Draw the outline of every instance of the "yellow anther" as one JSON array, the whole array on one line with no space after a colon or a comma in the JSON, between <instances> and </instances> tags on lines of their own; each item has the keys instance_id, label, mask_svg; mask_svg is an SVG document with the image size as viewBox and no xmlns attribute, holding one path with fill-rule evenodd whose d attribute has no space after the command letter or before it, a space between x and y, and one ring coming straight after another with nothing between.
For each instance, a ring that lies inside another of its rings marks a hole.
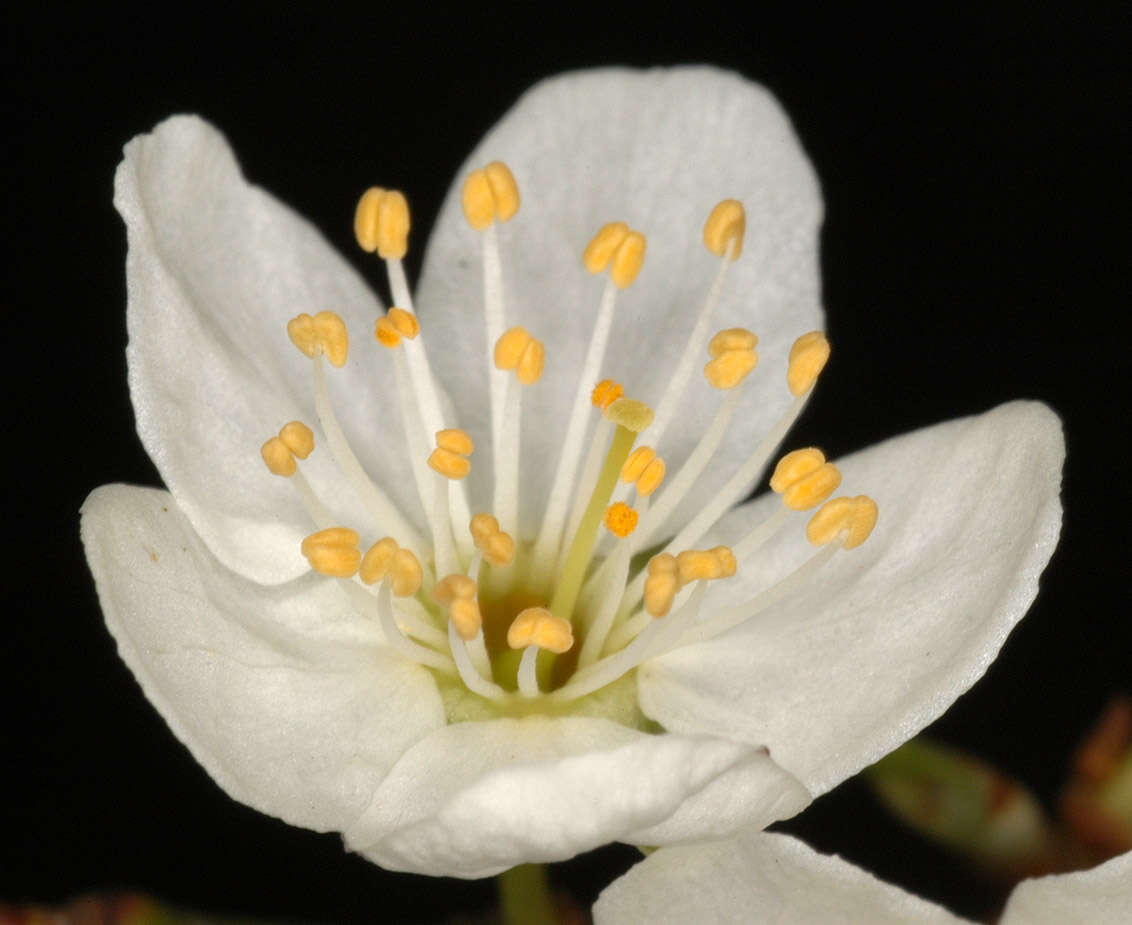
<instances>
[{"instance_id":1,"label":"yellow anther","mask_svg":"<svg viewBox=\"0 0 1132 925\"><path fill-rule=\"evenodd\" d=\"M393 349L400 345L401 340L401 336L391 321L387 316L383 316L375 322L375 336L378 342L383 346L389 349Z\"/></svg>"},{"instance_id":2,"label":"yellow anther","mask_svg":"<svg viewBox=\"0 0 1132 925\"><path fill-rule=\"evenodd\" d=\"M721 575L718 577L731 577L737 572L737 561L733 552L729 547L720 545L708 551L716 557L720 564L721 568Z\"/></svg>"},{"instance_id":3,"label":"yellow anther","mask_svg":"<svg viewBox=\"0 0 1132 925\"><path fill-rule=\"evenodd\" d=\"M430 455L427 462L430 467L444 477L454 480L464 479L470 471L470 463L468 459L453 452L438 447Z\"/></svg>"},{"instance_id":4,"label":"yellow anther","mask_svg":"<svg viewBox=\"0 0 1132 925\"><path fill-rule=\"evenodd\" d=\"M648 446L641 446L633 449L622 468L620 474L621 483L629 484L637 481L651 462L657 458L657 454L653 448Z\"/></svg>"},{"instance_id":5,"label":"yellow anther","mask_svg":"<svg viewBox=\"0 0 1132 925\"><path fill-rule=\"evenodd\" d=\"M279 438L290 451L301 459L306 459L313 450L315 445L313 431L300 421L293 421L286 424L279 432Z\"/></svg>"},{"instance_id":6,"label":"yellow anther","mask_svg":"<svg viewBox=\"0 0 1132 925\"><path fill-rule=\"evenodd\" d=\"M472 535L474 540L477 545L485 541L491 536L501 531L497 518L488 513L480 513L473 516L469 526Z\"/></svg>"},{"instance_id":7,"label":"yellow anther","mask_svg":"<svg viewBox=\"0 0 1132 925\"><path fill-rule=\"evenodd\" d=\"M592 391L591 398L593 405L603 410L616 400L624 395L623 385L607 378L598 383Z\"/></svg>"},{"instance_id":8,"label":"yellow anther","mask_svg":"<svg viewBox=\"0 0 1132 925\"><path fill-rule=\"evenodd\" d=\"M568 621L554 615L545 607L531 607L520 612L510 626L507 636L508 645L513 649L520 649L532 645L560 654L569 650L573 644L572 626Z\"/></svg>"},{"instance_id":9,"label":"yellow anther","mask_svg":"<svg viewBox=\"0 0 1132 925\"><path fill-rule=\"evenodd\" d=\"M614 255L610 269L610 277L615 286L620 289L624 289L631 285L642 268L646 250L646 237L638 231L631 231L624 239L618 247Z\"/></svg>"},{"instance_id":10,"label":"yellow anther","mask_svg":"<svg viewBox=\"0 0 1132 925\"><path fill-rule=\"evenodd\" d=\"M824 367L830 355L830 345L824 334L818 330L803 335L797 339L790 350L787 383L791 393L797 397L809 391Z\"/></svg>"},{"instance_id":11,"label":"yellow anther","mask_svg":"<svg viewBox=\"0 0 1132 925\"><path fill-rule=\"evenodd\" d=\"M709 355L714 358L704 367L704 375L713 387L721 389L731 389L738 385L757 366L758 356L755 347L758 340L757 336L748 330L741 328L721 330L710 341L708 347Z\"/></svg>"},{"instance_id":12,"label":"yellow anther","mask_svg":"<svg viewBox=\"0 0 1132 925\"><path fill-rule=\"evenodd\" d=\"M345 322L333 311L321 311L313 316L305 313L297 316L289 321L287 326L288 334L293 343L308 357L323 355L337 368L341 368L346 362L348 350L348 338Z\"/></svg>"},{"instance_id":13,"label":"yellow anther","mask_svg":"<svg viewBox=\"0 0 1132 925\"><path fill-rule=\"evenodd\" d=\"M638 495L648 497L659 487L666 473L666 467L663 459L658 456L653 448L646 446L635 448L622 468L620 478L623 483L635 483Z\"/></svg>"},{"instance_id":14,"label":"yellow anther","mask_svg":"<svg viewBox=\"0 0 1132 925\"><path fill-rule=\"evenodd\" d=\"M343 527L332 527L309 535L302 541L301 552L308 560L313 570L323 575L346 578L351 576L357 571L362 559L362 555L358 546L360 539L358 534L354 530Z\"/></svg>"},{"instance_id":15,"label":"yellow anther","mask_svg":"<svg viewBox=\"0 0 1132 925\"><path fill-rule=\"evenodd\" d=\"M314 448L314 437L310 429L300 422L294 421L285 425L276 437L270 438L261 448L261 455L269 470L274 474L286 477L293 475L297 468L294 457L307 458Z\"/></svg>"},{"instance_id":16,"label":"yellow anther","mask_svg":"<svg viewBox=\"0 0 1132 925\"><path fill-rule=\"evenodd\" d=\"M605 525L609 531L619 538L624 538L633 532L637 525L639 517L638 512L623 502L618 501L612 504L606 509L603 520Z\"/></svg>"},{"instance_id":17,"label":"yellow anther","mask_svg":"<svg viewBox=\"0 0 1132 925\"><path fill-rule=\"evenodd\" d=\"M542 342L531 336L525 328L518 325L505 332L496 343L494 351L494 364L498 369L506 371L515 370L519 382L524 385L535 384L541 377L545 362L545 348Z\"/></svg>"},{"instance_id":18,"label":"yellow anther","mask_svg":"<svg viewBox=\"0 0 1132 925\"><path fill-rule=\"evenodd\" d=\"M363 250L371 253L375 251L384 259L401 259L407 251L407 239L410 228L410 217L407 201L401 192L374 187L363 193L356 209L354 224L355 237Z\"/></svg>"},{"instance_id":19,"label":"yellow anther","mask_svg":"<svg viewBox=\"0 0 1132 925\"><path fill-rule=\"evenodd\" d=\"M503 162L495 161L483 168L472 171L465 180L462 190L462 205L466 220L474 230L483 231L495 221L506 222L516 214L520 205L520 198L517 184L511 171Z\"/></svg>"},{"instance_id":20,"label":"yellow anther","mask_svg":"<svg viewBox=\"0 0 1132 925\"><path fill-rule=\"evenodd\" d=\"M741 254L745 230L745 209L739 201L732 199L727 199L718 203L712 210L704 226L703 237L705 245L710 252L721 257L728 256L732 260L737 259Z\"/></svg>"},{"instance_id":21,"label":"yellow anther","mask_svg":"<svg viewBox=\"0 0 1132 925\"><path fill-rule=\"evenodd\" d=\"M419 561L414 553L410 549L399 548L393 558L391 569L392 577L392 591L395 596L403 597L414 595L420 588L423 581L423 571Z\"/></svg>"},{"instance_id":22,"label":"yellow anther","mask_svg":"<svg viewBox=\"0 0 1132 925\"><path fill-rule=\"evenodd\" d=\"M470 527L475 545L491 565L498 567L509 565L513 561L515 553L515 543L512 537L500 529L497 518L489 514L482 513L473 516Z\"/></svg>"},{"instance_id":23,"label":"yellow anther","mask_svg":"<svg viewBox=\"0 0 1132 925\"><path fill-rule=\"evenodd\" d=\"M470 456L475 450L474 442L467 432L458 428L439 430L435 435L437 447L464 456Z\"/></svg>"},{"instance_id":24,"label":"yellow anther","mask_svg":"<svg viewBox=\"0 0 1132 925\"><path fill-rule=\"evenodd\" d=\"M583 264L590 273L597 274L605 270L616 252L629 233L629 226L623 222L611 222L603 226L591 240L583 252Z\"/></svg>"},{"instance_id":25,"label":"yellow anther","mask_svg":"<svg viewBox=\"0 0 1132 925\"><path fill-rule=\"evenodd\" d=\"M583 254L583 264L588 271L594 274L601 273L609 266L611 280L619 289L627 288L634 280L642 267L647 244L644 235L637 231L630 231L629 226L623 222L612 222L603 226L588 244Z\"/></svg>"},{"instance_id":26,"label":"yellow anther","mask_svg":"<svg viewBox=\"0 0 1132 925\"><path fill-rule=\"evenodd\" d=\"M358 575L365 584L372 584L382 579L389 573L394 557L398 550L398 544L391 537L386 537L377 542L367 550L362 559Z\"/></svg>"},{"instance_id":27,"label":"yellow anther","mask_svg":"<svg viewBox=\"0 0 1132 925\"><path fill-rule=\"evenodd\" d=\"M396 307L390 307L387 316L395 330L402 336L411 340L416 338L419 333L420 328L418 320L412 312Z\"/></svg>"},{"instance_id":28,"label":"yellow anther","mask_svg":"<svg viewBox=\"0 0 1132 925\"><path fill-rule=\"evenodd\" d=\"M465 640L471 640L476 637L482 626L482 617L478 603L475 599L460 598L452 601L448 611L449 617L459 636Z\"/></svg>"},{"instance_id":29,"label":"yellow anther","mask_svg":"<svg viewBox=\"0 0 1132 925\"><path fill-rule=\"evenodd\" d=\"M449 575L437 582L433 593L436 600L448 609L449 616L461 638L469 640L476 636L482 625L482 618L476 598L478 591L477 583L466 575L459 573Z\"/></svg>"},{"instance_id":30,"label":"yellow anther","mask_svg":"<svg viewBox=\"0 0 1132 925\"><path fill-rule=\"evenodd\" d=\"M679 580L684 584L699 580L709 580L723 577L724 571L724 563L712 550L685 550L676 556Z\"/></svg>"},{"instance_id":31,"label":"yellow anther","mask_svg":"<svg viewBox=\"0 0 1132 925\"><path fill-rule=\"evenodd\" d=\"M636 433L640 433L652 424L654 417L654 412L648 405L638 400L621 397L608 404L603 411L606 418L616 424Z\"/></svg>"},{"instance_id":32,"label":"yellow anther","mask_svg":"<svg viewBox=\"0 0 1132 925\"><path fill-rule=\"evenodd\" d=\"M758 337L752 332L743 328L733 328L722 330L716 333L709 342L708 349L709 354L713 359L731 351L742 350L754 350L758 342Z\"/></svg>"},{"instance_id":33,"label":"yellow anther","mask_svg":"<svg viewBox=\"0 0 1132 925\"><path fill-rule=\"evenodd\" d=\"M840 472L833 464L826 462L824 455L818 448L805 448L786 454L778 463L770 480L772 490L782 495L784 505L793 510L807 510L827 499L839 485L841 480Z\"/></svg>"},{"instance_id":34,"label":"yellow anther","mask_svg":"<svg viewBox=\"0 0 1132 925\"><path fill-rule=\"evenodd\" d=\"M467 575L460 573L453 573L439 580L434 588L433 595L440 604L446 606L458 599L474 599L478 592L477 583Z\"/></svg>"},{"instance_id":35,"label":"yellow anther","mask_svg":"<svg viewBox=\"0 0 1132 925\"><path fill-rule=\"evenodd\" d=\"M271 438L261 446L261 455L269 471L273 474L285 477L290 477L295 473L297 466L291 451L284 443L280 437L276 436Z\"/></svg>"},{"instance_id":36,"label":"yellow anther","mask_svg":"<svg viewBox=\"0 0 1132 925\"><path fill-rule=\"evenodd\" d=\"M845 549L855 548L866 540L875 526L878 514L876 502L868 496L861 495L854 498L840 497L827 502L814 514L807 526L807 538L813 545L822 545L838 540Z\"/></svg>"},{"instance_id":37,"label":"yellow anther","mask_svg":"<svg viewBox=\"0 0 1132 925\"><path fill-rule=\"evenodd\" d=\"M647 612L654 617L663 617L668 613L680 586L677 570L677 559L669 553L662 553L655 556L649 561L644 589L644 601Z\"/></svg>"},{"instance_id":38,"label":"yellow anther","mask_svg":"<svg viewBox=\"0 0 1132 925\"><path fill-rule=\"evenodd\" d=\"M470 463L467 458L474 450L474 443L471 438L465 431L458 429L447 429L436 432L437 448L432 452L427 461L432 469L447 478L456 480L463 479L470 471Z\"/></svg>"},{"instance_id":39,"label":"yellow anther","mask_svg":"<svg viewBox=\"0 0 1132 925\"><path fill-rule=\"evenodd\" d=\"M520 198L518 186L512 173L506 164L500 161L494 161L484 168L495 202L495 217L502 222L508 221L518 212L520 205Z\"/></svg>"},{"instance_id":40,"label":"yellow anther","mask_svg":"<svg viewBox=\"0 0 1132 925\"><path fill-rule=\"evenodd\" d=\"M410 339L415 339L419 332L419 323L412 313L396 307L392 307L385 316L378 319L375 326L375 337L384 346L391 349L399 345L402 337Z\"/></svg>"}]
</instances>

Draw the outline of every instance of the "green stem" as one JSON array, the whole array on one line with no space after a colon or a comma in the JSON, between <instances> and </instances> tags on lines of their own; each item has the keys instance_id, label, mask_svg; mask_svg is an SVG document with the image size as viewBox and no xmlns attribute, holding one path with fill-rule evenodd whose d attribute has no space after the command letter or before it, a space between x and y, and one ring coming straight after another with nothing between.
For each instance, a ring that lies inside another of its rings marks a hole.
<instances>
[{"instance_id":1,"label":"green stem","mask_svg":"<svg viewBox=\"0 0 1132 925\"><path fill-rule=\"evenodd\" d=\"M496 879L503 925L554 925L559 921L550 894L546 865L542 864L526 864L514 867L498 875Z\"/></svg>"}]
</instances>

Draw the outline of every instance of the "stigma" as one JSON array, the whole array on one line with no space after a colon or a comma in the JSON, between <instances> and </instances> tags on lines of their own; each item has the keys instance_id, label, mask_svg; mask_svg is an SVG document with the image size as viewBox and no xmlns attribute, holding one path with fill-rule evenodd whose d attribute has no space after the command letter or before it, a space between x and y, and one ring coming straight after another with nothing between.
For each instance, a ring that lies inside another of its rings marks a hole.
<instances>
[{"instance_id":1,"label":"stigma","mask_svg":"<svg viewBox=\"0 0 1132 925\"><path fill-rule=\"evenodd\" d=\"M691 490L700 488L759 368L758 336L747 328L710 329L730 266L742 253L747 218L741 202L727 198L710 209L701 231L708 272L702 302L687 320L686 343L675 366L656 375L665 388L654 405L639 398L652 383L623 383L604 377L612 357L633 349L633 330L617 323L618 303L633 298L633 283L648 268L646 234L617 217L599 226L579 254L546 254L546 260L573 259L593 278L597 311L583 358L567 379L574 383L565 416L526 424L557 449L552 470L523 467L524 397L544 385L544 369L562 360L538 334L536 315L505 300L505 256L499 225L522 221L519 183L507 165L497 160L469 173L460 192L470 247L480 250L482 314L470 313L461 350L431 341L427 318L418 317L402 263L410 245L409 199L399 191L373 187L363 194L354 213L357 245L383 262L393 307L373 321L372 333L395 374L400 429L382 437L404 455L426 519L422 530L366 472L338 422L326 377L347 363L352 332L332 308L281 320L293 345L310 360L317 421L285 423L259 450L268 473L293 483L313 525L300 547L314 574L341 584L352 606L381 627L386 644L433 673L444 690L458 690L499 714L568 711L668 651L724 634L813 580L830 557L863 544L877 523L877 505L866 495L831 498L842 482L840 470L817 447L796 448L778 458L768 484L783 503L730 547L702 542L773 459L832 354L821 331L800 331L789 353L786 380L776 384L787 404L785 413L734 472L685 523L675 515ZM725 588L784 529L803 532L816 551L752 597L734 594L726 606L705 603L709 586ZM489 385L482 430L469 430L455 417L432 369L433 360L468 361L485 366ZM365 506L366 523L336 523L302 471L314 452L327 453ZM527 535L520 532L520 479L541 486L548 500L538 529ZM679 420L673 412L680 398L695 388L719 397L711 420ZM479 498L468 488L480 441L491 447L490 494ZM697 443L682 459L665 459L674 429L693 430Z\"/></svg>"}]
</instances>

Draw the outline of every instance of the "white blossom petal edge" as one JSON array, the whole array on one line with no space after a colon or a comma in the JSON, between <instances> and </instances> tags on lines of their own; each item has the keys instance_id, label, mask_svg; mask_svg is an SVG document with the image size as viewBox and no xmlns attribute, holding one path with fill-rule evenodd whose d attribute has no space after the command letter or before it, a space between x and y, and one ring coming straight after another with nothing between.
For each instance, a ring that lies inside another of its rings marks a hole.
<instances>
[{"instance_id":1,"label":"white blossom petal edge","mask_svg":"<svg viewBox=\"0 0 1132 925\"><path fill-rule=\"evenodd\" d=\"M728 839L659 849L604 890L593 908L595 925L632 925L645 921L659 925L694 922L742 925L754 921L798 925L831 925L866 922L876 925L940 925L967 922L941 907L883 882L841 858L819 854L800 841L783 834L747 832ZM1132 852L1113 859L1091 870L1024 881L1015 889L1000 920L1003 925L1039 925L1084 921L1094 925L1121 925L1132 907Z\"/></svg>"},{"instance_id":2,"label":"white blossom petal edge","mask_svg":"<svg viewBox=\"0 0 1132 925\"><path fill-rule=\"evenodd\" d=\"M109 628L147 696L202 765L235 798L300 826L343 833L349 847L391 870L483 877L523 862L560 860L612 840L660 846L722 836L785 818L934 719L980 676L1032 599L1060 528L1061 425L1047 407L1023 401L907 436L832 464L806 458L785 492L738 507L802 408L829 350L820 327L817 236L822 210L816 181L783 113L764 89L708 67L650 71L604 70L551 79L530 90L470 156L440 213L415 300L399 263L409 219L399 194L371 189L359 210L358 243L377 241L397 308L389 311L308 223L244 179L223 136L196 117L174 117L127 145L114 199L126 222L130 386L140 435L169 490L100 487L83 506L82 535ZM870 492L882 512L874 537L868 499L847 499L816 552L803 540L805 513L828 497L805 487L813 477ZM672 536L670 557L634 575L631 557ZM483 225L462 184L467 176L489 209ZM611 240L608 273L586 244Z\"/></svg>"}]
</instances>

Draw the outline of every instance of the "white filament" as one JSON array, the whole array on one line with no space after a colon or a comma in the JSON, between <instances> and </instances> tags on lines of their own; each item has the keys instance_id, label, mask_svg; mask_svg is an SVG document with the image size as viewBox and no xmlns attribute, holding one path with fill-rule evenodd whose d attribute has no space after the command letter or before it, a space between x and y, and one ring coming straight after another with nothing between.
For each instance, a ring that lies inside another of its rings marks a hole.
<instances>
[{"instance_id":1,"label":"white filament","mask_svg":"<svg viewBox=\"0 0 1132 925\"><path fill-rule=\"evenodd\" d=\"M617 289L611 280L606 282L584 362L578 378L571 413L549 496L546 512L533 549L533 556L536 561L556 558L564 521L567 515L570 495L584 443L590 399L608 343L616 303Z\"/></svg>"},{"instance_id":2,"label":"white filament","mask_svg":"<svg viewBox=\"0 0 1132 925\"><path fill-rule=\"evenodd\" d=\"M704 348L712 315L719 300L724 282L731 260L725 256L721 261L717 273L707 296L702 304L699 314L674 373L670 379L657 406L654 421L643 438L648 445L659 446L675 412L676 405L690 381L697 358Z\"/></svg>"},{"instance_id":3,"label":"white filament","mask_svg":"<svg viewBox=\"0 0 1132 925\"><path fill-rule=\"evenodd\" d=\"M381 529L396 536L398 543L412 550L420 557L423 546L421 537L382 490L372 482L350 447L335 415L330 398L320 353L313 358L314 390L316 411L331 451L339 467Z\"/></svg>"},{"instance_id":4,"label":"white filament","mask_svg":"<svg viewBox=\"0 0 1132 925\"><path fill-rule=\"evenodd\" d=\"M697 445L681 467L679 471L664 488L656 504L643 519L634 537L636 549L646 546L698 479L721 443L741 396L741 386L736 386L728 391L715 416Z\"/></svg>"},{"instance_id":5,"label":"white filament","mask_svg":"<svg viewBox=\"0 0 1132 925\"><path fill-rule=\"evenodd\" d=\"M518 683L519 693L526 698L533 698L540 694L537 677L537 657L540 650L537 645L529 645L524 650L518 671Z\"/></svg>"},{"instance_id":6,"label":"white filament","mask_svg":"<svg viewBox=\"0 0 1132 925\"><path fill-rule=\"evenodd\" d=\"M509 376L506 382L502 428L499 438L499 452L495 459L495 482L493 500L493 510L502 531L517 538L519 500L521 399L522 387L515 376Z\"/></svg>"},{"instance_id":7,"label":"white filament","mask_svg":"<svg viewBox=\"0 0 1132 925\"><path fill-rule=\"evenodd\" d=\"M746 602L719 611L710 619L687 629L674 643L664 650L667 651L697 642L707 641L751 619L759 613L779 602L795 592L810 580L811 576L827 562L841 547L840 543L832 542L825 545L792 573Z\"/></svg>"},{"instance_id":8,"label":"white filament","mask_svg":"<svg viewBox=\"0 0 1132 925\"><path fill-rule=\"evenodd\" d=\"M335 520L319 499L298 466L295 471L289 479L298 492L306 510L313 521L319 529L326 529L335 525Z\"/></svg>"},{"instance_id":9,"label":"white filament","mask_svg":"<svg viewBox=\"0 0 1132 925\"><path fill-rule=\"evenodd\" d=\"M470 691L491 700L501 700L506 696L506 692L494 682L489 680L473 662L468 647L457 632L454 624L449 620L448 633L448 644L461 679ZM477 636L482 642L482 632Z\"/></svg>"},{"instance_id":10,"label":"white filament","mask_svg":"<svg viewBox=\"0 0 1132 925\"><path fill-rule=\"evenodd\" d=\"M386 640L389 645L419 664L451 674L459 674L451 658L415 642L403 635L395 620L392 603L391 579L387 577L383 580L378 593L377 606L379 617Z\"/></svg>"}]
</instances>

